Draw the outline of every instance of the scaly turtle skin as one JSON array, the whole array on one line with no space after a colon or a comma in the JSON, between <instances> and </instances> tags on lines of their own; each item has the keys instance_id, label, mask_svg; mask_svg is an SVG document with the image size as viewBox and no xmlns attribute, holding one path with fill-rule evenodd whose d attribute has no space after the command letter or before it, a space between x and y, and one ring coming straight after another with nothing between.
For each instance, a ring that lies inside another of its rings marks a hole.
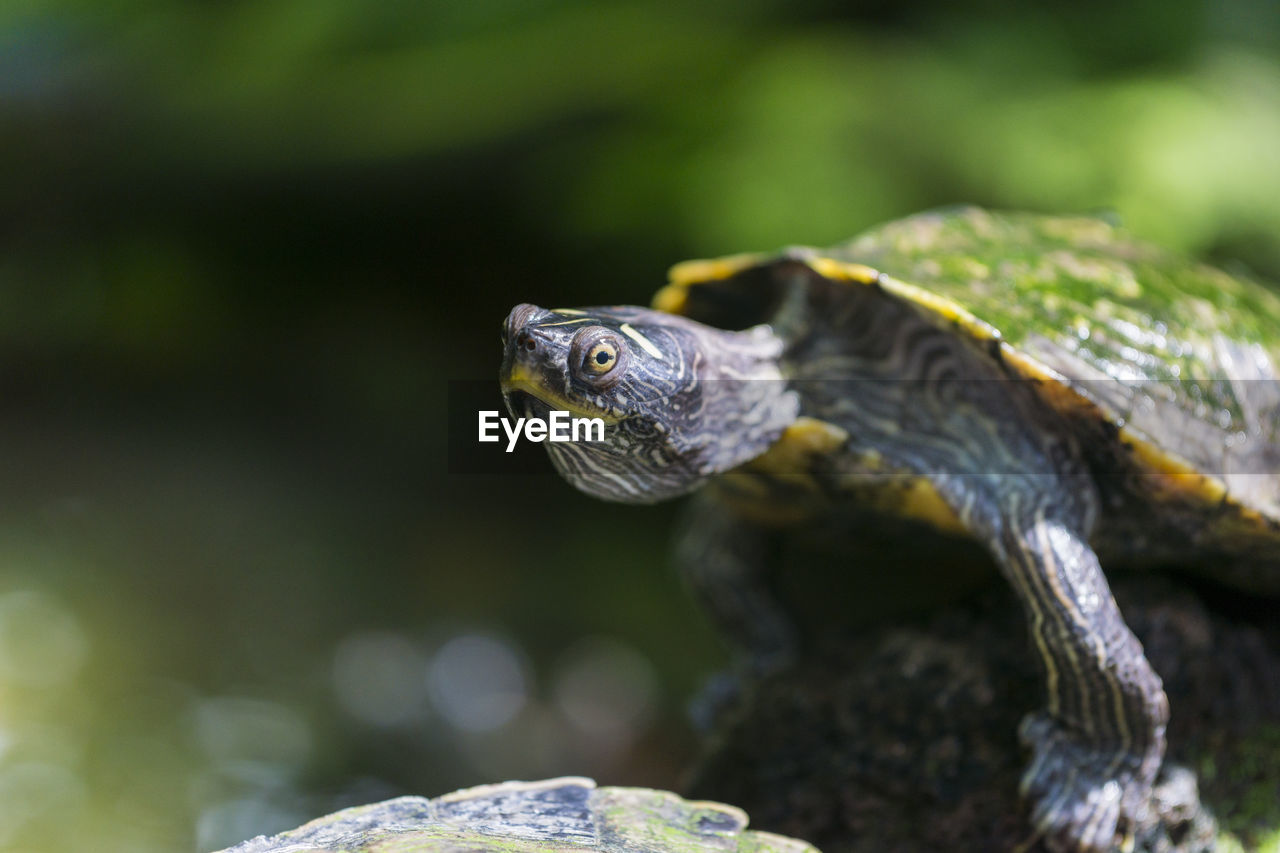
<instances>
[{"instance_id":1,"label":"scaly turtle skin","mask_svg":"<svg viewBox=\"0 0 1280 853\"><path fill-rule=\"evenodd\" d=\"M637 788L598 788L591 779L571 777L534 782L510 782L467 789L433 799L406 797L344 810L279 835L252 839L221 853L296 853L300 851L347 853L461 853L540 853L647 853L654 850L681 853L817 853L814 848L802 842L769 833L746 830L747 817L740 809L711 802L690 802L668 792Z\"/></svg>"},{"instance_id":2,"label":"scaly turtle skin","mask_svg":"<svg viewBox=\"0 0 1280 853\"><path fill-rule=\"evenodd\" d=\"M837 513L879 513L974 538L986 547L1021 601L1045 676L1046 707L1026 717L1020 733L1032 756L1022 784L1037 828L1056 849L1110 850L1151 822L1150 793L1163 756L1168 706L1162 685L1115 605L1099 562L1180 564L1257 593L1280 594L1280 300L1262 287L1152 247L1099 220L959 210L923 214L883 226L830 250L805 249L679 264L651 309L628 307L548 310L521 304L507 317L502 382L508 408L516 415L544 415L551 407L607 421L605 442L547 445L556 468L578 488L605 499L647 503L700 488L678 557L720 624L765 668L793 653L793 628L765 589L761 543L766 531Z\"/></svg>"}]
</instances>

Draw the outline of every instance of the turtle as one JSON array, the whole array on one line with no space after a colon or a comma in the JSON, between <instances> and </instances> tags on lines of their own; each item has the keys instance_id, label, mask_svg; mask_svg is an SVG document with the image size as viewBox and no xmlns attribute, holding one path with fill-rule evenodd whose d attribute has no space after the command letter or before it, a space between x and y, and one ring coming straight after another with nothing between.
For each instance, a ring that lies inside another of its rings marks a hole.
<instances>
[{"instance_id":1,"label":"turtle","mask_svg":"<svg viewBox=\"0 0 1280 853\"><path fill-rule=\"evenodd\" d=\"M1027 713L1017 733L1030 756L1020 784L1035 831L1051 849L1099 851L1125 846L1156 819L1149 798L1164 757L1169 705L1161 683L1116 604L1101 566L1183 567L1249 596L1280 596L1280 298L1258 281L1186 259L1142 240L1107 218L993 211L963 207L922 213L874 228L830 249L800 247L677 264L649 307L613 306L548 310L526 303L505 318L501 389L512 414L538 418L558 409L605 422L603 440L546 443L554 468L575 487L600 499L643 504L694 492L676 558L720 627L762 672L796 657L796 627L771 591L762 536L823 519L881 518L976 542L990 555L1025 612L1030 644L1042 668L1044 705Z\"/></svg>"},{"instance_id":2,"label":"turtle","mask_svg":"<svg viewBox=\"0 0 1280 853\"><path fill-rule=\"evenodd\" d=\"M346 809L274 836L260 836L227 849L221 853L289 853L293 851L366 851L418 853L468 851L502 853L534 853L545 851L596 853L646 853L657 849L671 853L817 853L816 849L804 842L771 833L747 829L748 819L742 809L714 802L688 801L670 792L644 788L600 787L589 777L564 777L530 782L508 782L477 786L434 798L409 796Z\"/></svg>"}]
</instances>

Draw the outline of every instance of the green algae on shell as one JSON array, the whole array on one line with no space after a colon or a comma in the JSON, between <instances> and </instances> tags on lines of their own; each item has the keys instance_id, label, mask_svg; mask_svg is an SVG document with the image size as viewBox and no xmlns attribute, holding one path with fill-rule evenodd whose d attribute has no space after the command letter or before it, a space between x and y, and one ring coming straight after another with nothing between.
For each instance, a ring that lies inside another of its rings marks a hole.
<instances>
[{"instance_id":1,"label":"green algae on shell","mask_svg":"<svg viewBox=\"0 0 1280 853\"><path fill-rule=\"evenodd\" d=\"M570 777L534 782L509 782L466 789L432 799L410 796L343 810L277 835L252 839L221 853L300 853L307 850L340 853L449 853L456 851L486 851L490 853L535 853L539 851L597 851L601 853L636 853L659 850L669 853L818 853L805 842L747 828L747 815L739 809L717 803L687 801L669 792L641 788L599 787L589 778Z\"/></svg>"}]
</instances>

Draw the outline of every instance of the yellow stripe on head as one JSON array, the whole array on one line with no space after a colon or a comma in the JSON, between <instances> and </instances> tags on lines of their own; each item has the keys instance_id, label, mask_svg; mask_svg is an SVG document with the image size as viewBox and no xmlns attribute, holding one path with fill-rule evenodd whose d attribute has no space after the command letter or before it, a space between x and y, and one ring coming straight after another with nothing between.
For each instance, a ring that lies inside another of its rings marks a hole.
<instances>
[{"instance_id":1,"label":"yellow stripe on head","mask_svg":"<svg viewBox=\"0 0 1280 853\"><path fill-rule=\"evenodd\" d=\"M546 323L538 324L540 328L554 327L586 322L590 322L591 318L583 316L585 317L577 317L552 323Z\"/></svg>"},{"instance_id":2,"label":"yellow stripe on head","mask_svg":"<svg viewBox=\"0 0 1280 853\"><path fill-rule=\"evenodd\" d=\"M620 325L619 330L629 337L642 347L648 354L657 359L662 359L664 354L650 341L628 323L624 323Z\"/></svg>"}]
</instances>

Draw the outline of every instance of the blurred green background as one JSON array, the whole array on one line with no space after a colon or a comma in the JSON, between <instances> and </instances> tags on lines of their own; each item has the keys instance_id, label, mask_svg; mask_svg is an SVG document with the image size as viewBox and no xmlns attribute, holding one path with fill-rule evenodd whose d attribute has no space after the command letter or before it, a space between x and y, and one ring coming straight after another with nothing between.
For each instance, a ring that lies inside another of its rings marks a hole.
<instances>
[{"instance_id":1,"label":"blurred green background","mask_svg":"<svg viewBox=\"0 0 1280 853\"><path fill-rule=\"evenodd\" d=\"M840 240L876 222L931 206L962 202L1050 211L1112 211L1147 238L1280 279L1280 18L1273 0L1070 2L642 2L7 0L0 8L0 850L205 851L355 803L407 792L430 794L501 778L587 772L609 783L675 786L695 747L683 704L724 654L664 561L673 507L617 508L591 502L554 478L537 452L487 470L450 464L449 423L472 424L477 394L448 392L480 379L497 408L498 326L511 305L646 302L670 263L686 257Z\"/></svg>"}]
</instances>

